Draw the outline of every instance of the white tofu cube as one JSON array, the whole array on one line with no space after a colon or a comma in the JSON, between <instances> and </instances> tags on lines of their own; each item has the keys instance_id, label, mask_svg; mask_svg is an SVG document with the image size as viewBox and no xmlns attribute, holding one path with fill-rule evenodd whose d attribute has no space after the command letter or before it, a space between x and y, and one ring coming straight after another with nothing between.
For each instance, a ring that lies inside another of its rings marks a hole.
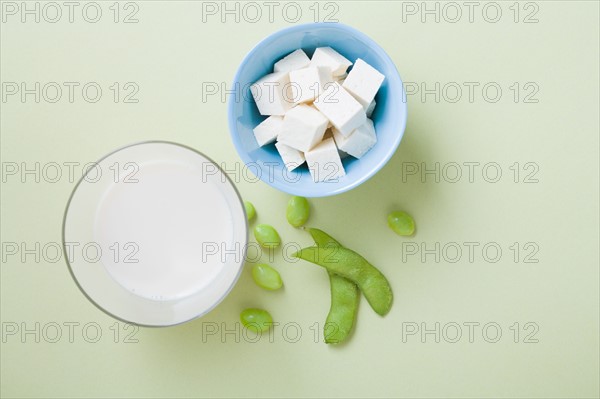
<instances>
[{"instance_id":1,"label":"white tofu cube","mask_svg":"<svg viewBox=\"0 0 600 399\"><path fill-rule=\"evenodd\" d=\"M286 113L283 119L283 123L282 130L278 137L278 141L291 147L304 152L308 151L321 141L328 124L328 120L323 114L313 107L303 104L293 108Z\"/></svg>"},{"instance_id":2,"label":"white tofu cube","mask_svg":"<svg viewBox=\"0 0 600 399\"><path fill-rule=\"evenodd\" d=\"M364 123L366 119L366 114L364 109L360 103L341 86L336 83L327 84L324 91L314 102L315 107L329 119L333 125L339 130L342 135L347 136L356 128Z\"/></svg>"},{"instance_id":3,"label":"white tofu cube","mask_svg":"<svg viewBox=\"0 0 600 399\"><path fill-rule=\"evenodd\" d=\"M293 70L301 69L307 67L310 63L310 59L302 49L298 49L288 55L274 64L274 72L289 72Z\"/></svg>"},{"instance_id":4,"label":"white tofu cube","mask_svg":"<svg viewBox=\"0 0 600 399\"><path fill-rule=\"evenodd\" d=\"M293 148L287 145L280 142L276 142L275 146L279 153L288 171L292 171L293 170L305 162L305 158L304 153Z\"/></svg>"},{"instance_id":5,"label":"white tofu cube","mask_svg":"<svg viewBox=\"0 0 600 399\"><path fill-rule=\"evenodd\" d=\"M283 116L270 116L253 129L254 135L258 143L261 147L267 144L274 142L281 131L283 124Z\"/></svg>"},{"instance_id":6,"label":"white tofu cube","mask_svg":"<svg viewBox=\"0 0 600 399\"><path fill-rule=\"evenodd\" d=\"M343 84L343 87L355 97L366 109L373 100L385 78L381 73L361 59L359 58L348 75Z\"/></svg>"},{"instance_id":7,"label":"white tofu cube","mask_svg":"<svg viewBox=\"0 0 600 399\"><path fill-rule=\"evenodd\" d=\"M311 60L311 66L315 66L328 67L334 77L343 75L352 64L352 62L347 59L337 52L330 47L318 47L315 51Z\"/></svg>"},{"instance_id":8,"label":"white tofu cube","mask_svg":"<svg viewBox=\"0 0 600 399\"><path fill-rule=\"evenodd\" d=\"M324 135L322 140L326 138L325 135L326 135L328 130L330 130L333 126L329 120L328 118L328 121L326 131ZM309 104L310 107L320 112L316 106L314 105L314 101L313 103Z\"/></svg>"},{"instance_id":9,"label":"white tofu cube","mask_svg":"<svg viewBox=\"0 0 600 399\"><path fill-rule=\"evenodd\" d=\"M374 99L368 106L366 109L366 114L367 118L369 118L371 117L376 105L376 101Z\"/></svg>"},{"instance_id":10,"label":"white tofu cube","mask_svg":"<svg viewBox=\"0 0 600 399\"><path fill-rule=\"evenodd\" d=\"M333 131L333 129L328 128L325 133L323 139L324 140L328 139L329 138L334 138ZM339 149L339 146L338 148L338 153L341 159L343 159L349 156L347 153ZM334 141L335 143L335 138Z\"/></svg>"},{"instance_id":11,"label":"white tofu cube","mask_svg":"<svg viewBox=\"0 0 600 399\"><path fill-rule=\"evenodd\" d=\"M309 151L304 154L312 177L314 182L319 182L333 180L346 175L339 154L333 138L328 138Z\"/></svg>"},{"instance_id":12,"label":"white tofu cube","mask_svg":"<svg viewBox=\"0 0 600 399\"><path fill-rule=\"evenodd\" d=\"M322 87L325 88L328 83L331 83L336 82L339 80L334 76L333 76L329 67L319 66L318 69L322 84Z\"/></svg>"},{"instance_id":13,"label":"white tofu cube","mask_svg":"<svg viewBox=\"0 0 600 399\"><path fill-rule=\"evenodd\" d=\"M284 115L292 106L289 81L289 73L277 72L265 76L252 85L250 89L259 111L261 115Z\"/></svg>"},{"instance_id":14,"label":"white tofu cube","mask_svg":"<svg viewBox=\"0 0 600 399\"><path fill-rule=\"evenodd\" d=\"M333 131L333 135L338 149L356 158L360 158L375 145L377 139L373 123L370 119L367 119L365 123L355 130L348 136L344 136L335 129Z\"/></svg>"},{"instance_id":15,"label":"white tofu cube","mask_svg":"<svg viewBox=\"0 0 600 399\"><path fill-rule=\"evenodd\" d=\"M322 92L326 77L324 73L320 73L319 68L313 67L306 68L292 71L289 74L292 98L295 104L311 102Z\"/></svg>"}]
</instances>

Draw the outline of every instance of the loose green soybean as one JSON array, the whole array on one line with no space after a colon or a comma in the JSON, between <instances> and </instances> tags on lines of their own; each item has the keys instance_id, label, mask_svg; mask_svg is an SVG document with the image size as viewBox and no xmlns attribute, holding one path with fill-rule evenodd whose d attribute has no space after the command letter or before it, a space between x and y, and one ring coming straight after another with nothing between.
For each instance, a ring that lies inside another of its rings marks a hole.
<instances>
[{"instance_id":1,"label":"loose green soybean","mask_svg":"<svg viewBox=\"0 0 600 399\"><path fill-rule=\"evenodd\" d=\"M277 247L281 244L281 240L279 235L275 229L272 226L264 224L260 224L254 227L254 235L259 245L265 248L273 248Z\"/></svg>"},{"instance_id":2,"label":"loose green soybean","mask_svg":"<svg viewBox=\"0 0 600 399\"><path fill-rule=\"evenodd\" d=\"M375 312L382 316L388 313L391 307L393 295L391 288L385 276L365 259L355 252L349 249L341 247L326 248L314 247L309 247L300 250L292 256L314 263L325 268L329 271L344 277L353 282L358 286Z\"/></svg>"},{"instance_id":3,"label":"loose green soybean","mask_svg":"<svg viewBox=\"0 0 600 399\"><path fill-rule=\"evenodd\" d=\"M252 203L248 201L244 201L244 205L247 217L247 220L250 221L256 216L256 212L254 207Z\"/></svg>"},{"instance_id":4,"label":"loose green soybean","mask_svg":"<svg viewBox=\"0 0 600 399\"><path fill-rule=\"evenodd\" d=\"M257 285L265 289L270 290L276 290L282 287L283 283L280 275L277 270L270 266L266 264L254 264L252 268L252 274L253 278Z\"/></svg>"},{"instance_id":5,"label":"loose green soybean","mask_svg":"<svg viewBox=\"0 0 600 399\"><path fill-rule=\"evenodd\" d=\"M249 308L242 311L240 315L240 319L243 325L250 330L257 332L263 332L269 330L273 322L272 316L266 310L254 308Z\"/></svg>"},{"instance_id":6,"label":"loose green soybean","mask_svg":"<svg viewBox=\"0 0 600 399\"><path fill-rule=\"evenodd\" d=\"M388 224L391 229L396 233L401 236L409 236L413 234L415 230L415 223L413 218L407 213L403 211L396 211L389 214L387 218Z\"/></svg>"},{"instance_id":7,"label":"loose green soybean","mask_svg":"<svg viewBox=\"0 0 600 399\"><path fill-rule=\"evenodd\" d=\"M309 217L310 211L310 206L308 201L306 198L298 196L293 196L289 201L287 206L286 215L289 224L295 227L299 227L305 224Z\"/></svg>"},{"instance_id":8,"label":"loose green soybean","mask_svg":"<svg viewBox=\"0 0 600 399\"><path fill-rule=\"evenodd\" d=\"M350 334L353 327L358 307L360 296L358 286L353 282L328 270L330 282L331 298L331 306L324 327L324 338L326 343L331 344L337 344L346 340ZM322 248L341 247L340 243L326 233L321 230L313 228L307 229L317 245Z\"/></svg>"}]
</instances>

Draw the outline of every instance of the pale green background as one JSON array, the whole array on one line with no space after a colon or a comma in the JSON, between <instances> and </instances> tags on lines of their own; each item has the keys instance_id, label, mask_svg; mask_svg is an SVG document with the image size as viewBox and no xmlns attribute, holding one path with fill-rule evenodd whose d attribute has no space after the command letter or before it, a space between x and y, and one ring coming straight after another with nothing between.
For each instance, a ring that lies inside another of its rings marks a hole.
<instances>
[{"instance_id":1,"label":"pale green background","mask_svg":"<svg viewBox=\"0 0 600 399\"><path fill-rule=\"evenodd\" d=\"M325 229L349 247L357 249L387 274L395 292L395 306L386 318L377 317L363 299L354 336L346 346L335 349L313 339L312 324L323 322L330 303L326 273L308 264L287 264L279 253L274 261L285 281L284 292L261 292L246 269L231 295L207 317L173 328L139 330L137 343L113 343L112 320L87 301L74 284L63 261L55 263L10 257L1 267L1 323L81 323L71 344L65 326L60 343L34 342L34 336L9 336L1 347L1 393L3 397L242 397L599 397L598 262L598 2L539 1L538 24L514 23L510 3L501 3L503 15L499 24L485 22L478 7L472 23L435 23L431 17L423 24L416 15L403 24L401 2L339 2L338 19L374 37L392 57L406 83L498 82L504 90L500 102L487 103L478 91L472 104L465 97L456 104L410 96L408 125L401 147L386 167L361 187L343 195L314 200L310 224ZM215 16L202 23L200 2L139 2L138 24L113 23L109 3L102 3L104 15L98 24L85 23L77 13L75 23L21 23L14 16L2 25L2 82L99 82L105 91L99 103L89 105L78 95L74 103L22 103L14 97L1 104L2 162L91 162L117 147L142 140L162 139L185 143L232 167L239 159L229 138L225 104L215 96L202 103L202 82L230 82L242 57L263 37L289 24L276 14L274 23L222 22ZM53 184L10 177L2 187L2 242L59 243L63 210L74 184L65 179ZM231 335L202 338L203 322L226 323L232 329L241 309L248 306L266 307L280 323L297 322L303 337L293 344L277 329L271 344L266 336L257 344ZM492 185L476 175L474 182L436 183L430 175L424 184L415 175L402 182L402 164L415 161L428 163L496 162L502 166L502 181ZM497 242L504 251L499 263L486 263L479 254L471 264L465 254L457 264L412 256L403 264L401 243L411 241L433 247L436 242ZM464 335L458 344L412 336L402 341L402 322L433 323L497 322L504 332L498 343L487 343L477 328L473 344ZM256 204L260 220L277 226L284 240L310 244L309 237L285 224L284 213L287 196L264 184L241 181L238 186L243 196ZM414 215L419 228L415 238L401 239L386 228L385 215L392 209L405 209ZM108 87L114 82L136 82L140 89L137 104L113 103ZM508 247L515 242L537 242L539 263L515 263ZM538 184L513 183L510 167L514 162L539 164ZM514 103L509 87L514 82L536 82L538 104ZM537 323L537 343L514 343L511 324ZM104 333L98 344L87 343L81 336L81 325L97 321ZM302 3L303 22L314 21L309 3Z\"/></svg>"}]
</instances>

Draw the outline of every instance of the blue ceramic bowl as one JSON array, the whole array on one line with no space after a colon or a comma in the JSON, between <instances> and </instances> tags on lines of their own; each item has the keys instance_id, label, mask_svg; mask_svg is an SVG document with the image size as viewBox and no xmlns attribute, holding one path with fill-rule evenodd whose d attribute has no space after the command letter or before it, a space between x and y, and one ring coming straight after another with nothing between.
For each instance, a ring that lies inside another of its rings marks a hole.
<instances>
[{"instance_id":1,"label":"blue ceramic bowl","mask_svg":"<svg viewBox=\"0 0 600 399\"><path fill-rule=\"evenodd\" d=\"M406 126L407 112L403 83L393 62L380 46L364 34L351 27L337 23L312 23L289 27L272 34L256 45L243 60L235 76L232 88L236 91L229 96L228 112L229 126L233 142L240 156L250 171L262 180L273 187L290 194L308 197L321 197L339 194L356 187L370 178L387 163L396 150L402 138ZM347 175L334 181L314 183L308 169L305 164L291 172L287 171L274 145L259 147L253 135L253 128L266 118L260 115L250 92L250 85L265 75L272 72L274 63L296 49L302 48L311 58L315 47L330 46L353 62L360 57L386 76L383 84L375 98L377 105L372 116L377 134L378 141L374 147L360 159L349 157L342 160Z\"/></svg>"}]
</instances>

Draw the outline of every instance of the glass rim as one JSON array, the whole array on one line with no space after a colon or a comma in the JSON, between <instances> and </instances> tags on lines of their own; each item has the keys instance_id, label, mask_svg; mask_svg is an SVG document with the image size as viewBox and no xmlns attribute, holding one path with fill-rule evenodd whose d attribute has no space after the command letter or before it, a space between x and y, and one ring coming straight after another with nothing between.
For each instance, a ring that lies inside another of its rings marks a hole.
<instances>
[{"instance_id":1,"label":"glass rim","mask_svg":"<svg viewBox=\"0 0 600 399\"><path fill-rule=\"evenodd\" d=\"M231 284L219 299L207 309L188 319L171 324L147 324L130 321L118 316L99 305L86 291L81 285L76 276L68 256L65 236L67 217L73 198L79 187L84 181L88 174L93 168L88 168L78 180L71 192L67 201L63 215L61 231L61 240L63 255L67 264L70 275L80 291L93 305L107 315L119 321L126 323L143 327L158 328L170 327L183 324L199 318L207 314L216 308L229 294L238 281L243 269L244 260L246 255L247 245L242 246L240 266ZM115 154L129 148L150 144L156 144L173 145L191 151L207 160L215 166L226 177L226 181L233 189L241 205L242 212L244 216L243 221L245 229L244 237L246 245L249 239L249 225L245 208L240 192L230 177L213 159L202 152L184 144L165 140L147 140L125 145L117 148L107 153L94 163L98 164Z\"/></svg>"}]
</instances>

